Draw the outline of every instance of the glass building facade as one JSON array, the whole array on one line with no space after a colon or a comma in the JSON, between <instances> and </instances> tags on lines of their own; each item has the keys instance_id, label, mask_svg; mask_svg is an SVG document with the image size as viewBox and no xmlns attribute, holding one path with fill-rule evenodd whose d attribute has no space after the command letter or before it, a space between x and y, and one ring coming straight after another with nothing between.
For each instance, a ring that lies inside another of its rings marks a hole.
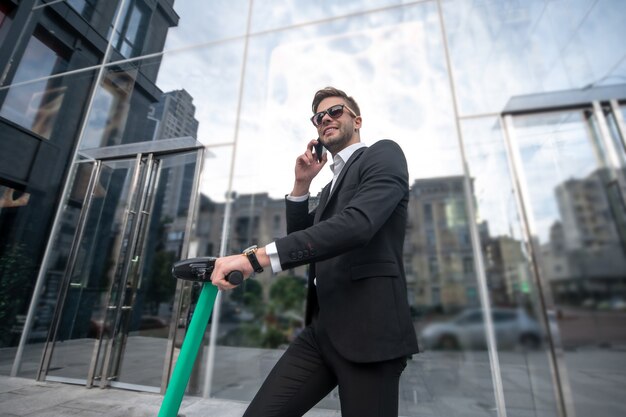
<instances>
[{"instance_id":1,"label":"glass building facade","mask_svg":"<svg viewBox=\"0 0 626 417\"><path fill-rule=\"evenodd\" d=\"M313 92L330 84L354 95L363 113L362 141L369 145L385 137L397 141L407 156L411 187L405 251L409 301L422 352L411 359L400 381L400 416L626 416L626 114L626 5L620 0L382 0L330 2L226 0L0 0L0 374L102 387L164 392L195 306L199 287L170 277L171 263L183 258L238 253L251 244L265 244L285 234L284 195L292 189L293 162L316 133L309 121ZM306 267L273 274L265 271L218 298L187 391L191 395L250 402L270 369L303 325ZM333 175L326 169L314 181L311 202ZM338 393L334 390L317 407L339 411Z\"/></svg>"}]
</instances>

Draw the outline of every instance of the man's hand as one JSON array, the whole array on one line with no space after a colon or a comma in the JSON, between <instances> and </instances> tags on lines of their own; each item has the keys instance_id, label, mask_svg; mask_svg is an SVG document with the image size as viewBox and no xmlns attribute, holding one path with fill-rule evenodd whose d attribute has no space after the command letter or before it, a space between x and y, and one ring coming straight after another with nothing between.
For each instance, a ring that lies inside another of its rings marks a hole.
<instances>
[{"instance_id":1,"label":"man's hand","mask_svg":"<svg viewBox=\"0 0 626 417\"><path fill-rule=\"evenodd\" d=\"M248 279L253 274L254 270L250 262L245 255L239 254L218 258L215 262L214 268L211 277L211 282L220 290L230 290L237 287L229 283L225 278L226 275L231 272L237 270L242 272L244 279ZM266 255L264 246L256 251L257 258L260 264L264 268L269 267L270 263L269 256Z\"/></svg>"},{"instance_id":2,"label":"man's hand","mask_svg":"<svg viewBox=\"0 0 626 417\"><path fill-rule=\"evenodd\" d=\"M322 161L318 163L317 156L313 154L314 145L317 144L317 140L311 140L308 144L305 152L296 158L295 173L295 180L294 187L291 193L292 196L302 196L308 193L310 185L313 179L321 170L327 162L327 153L323 153Z\"/></svg>"}]
</instances>

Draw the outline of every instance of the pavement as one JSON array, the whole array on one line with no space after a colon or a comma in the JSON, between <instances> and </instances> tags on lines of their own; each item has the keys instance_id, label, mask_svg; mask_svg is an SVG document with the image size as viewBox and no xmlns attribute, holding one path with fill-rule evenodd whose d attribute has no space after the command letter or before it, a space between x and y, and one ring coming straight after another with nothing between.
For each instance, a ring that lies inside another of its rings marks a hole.
<instances>
[{"instance_id":1,"label":"pavement","mask_svg":"<svg viewBox=\"0 0 626 417\"><path fill-rule=\"evenodd\" d=\"M403 373L400 386L400 416L441 417L457 416L470 417L497 417L491 370L487 351L463 351L459 352L427 352L414 356ZM1 375L5 367L0 366L0 417L122 417L157 417L163 397L159 394L116 388L101 389L50 381L38 382L31 377L13 378ZM626 346L607 348L591 348L565 352L566 378L578 416L626 417L626 402L624 398L626 383ZM260 383L259 378L273 362L276 352L229 351L227 355L219 356L232 361L217 367L214 387L215 398L206 399L199 396L185 395L179 414L185 417L240 417ZM558 413L556 408L554 386L550 365L545 350L530 351L499 351L499 363L508 417L556 417ZM338 398L334 391L311 410L305 417L340 417ZM242 353L250 354L250 358L246 360ZM0 364L5 356L0 351ZM257 361L256 367L251 366L253 360Z\"/></svg>"},{"instance_id":2,"label":"pavement","mask_svg":"<svg viewBox=\"0 0 626 417\"><path fill-rule=\"evenodd\" d=\"M163 397L157 394L116 389L87 388L82 386L51 382L38 382L31 379L0 376L0 417L123 417L157 417ZM236 401L185 396L180 408L179 417L241 417L248 403ZM313 409L304 416L309 417L340 417L340 411Z\"/></svg>"}]
</instances>

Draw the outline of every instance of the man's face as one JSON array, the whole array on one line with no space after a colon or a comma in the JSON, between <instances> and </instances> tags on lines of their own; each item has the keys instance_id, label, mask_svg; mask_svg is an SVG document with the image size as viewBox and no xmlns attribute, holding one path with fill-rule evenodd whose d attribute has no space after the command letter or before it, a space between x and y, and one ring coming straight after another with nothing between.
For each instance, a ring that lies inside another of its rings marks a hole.
<instances>
[{"instance_id":1,"label":"man's face","mask_svg":"<svg viewBox=\"0 0 626 417\"><path fill-rule=\"evenodd\" d=\"M321 123L317 127L318 134L323 144L333 155L340 151L349 145L358 142L358 136L354 130L360 128L361 120L360 116L355 117L348 109L344 107L343 115L335 119L326 114L324 116ZM341 97L328 97L320 102L317 109L318 113L338 104L343 104L350 107Z\"/></svg>"}]
</instances>

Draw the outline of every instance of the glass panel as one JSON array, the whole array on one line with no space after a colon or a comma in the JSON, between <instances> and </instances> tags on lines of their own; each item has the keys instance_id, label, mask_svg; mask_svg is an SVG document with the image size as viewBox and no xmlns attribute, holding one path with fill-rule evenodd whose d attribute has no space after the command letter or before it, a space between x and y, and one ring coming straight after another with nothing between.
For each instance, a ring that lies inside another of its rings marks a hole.
<instances>
[{"instance_id":1,"label":"glass panel","mask_svg":"<svg viewBox=\"0 0 626 417\"><path fill-rule=\"evenodd\" d=\"M236 69L242 63L243 40L185 52L169 53L158 59L151 59L109 68L95 94L94 102L80 147L86 149L136 142L190 136L205 144L233 142L240 74ZM156 84L142 76L146 72L160 73ZM226 73L217 70L208 72L201 69L207 66L213 68L229 67L234 70Z\"/></svg>"},{"instance_id":2,"label":"glass panel","mask_svg":"<svg viewBox=\"0 0 626 417\"><path fill-rule=\"evenodd\" d=\"M47 139L49 138L63 102L67 86L63 85L61 78L54 78L43 81L34 82L26 86L10 88L0 110L1 116ZM67 60L42 40L34 36L30 41L17 68L13 81L15 83L47 77L65 71L68 64Z\"/></svg>"},{"instance_id":3,"label":"glass panel","mask_svg":"<svg viewBox=\"0 0 626 417\"><path fill-rule=\"evenodd\" d=\"M459 0L445 0L443 4L444 18L452 63L460 110L463 115L476 113L499 112L511 96L539 92L583 88L603 81L621 61L626 47L622 41L626 35L626 29L622 23L626 17L626 10L618 0L575 0L565 3L558 1L531 0L502 2L494 1L476 3ZM618 77L611 82L621 82Z\"/></svg>"},{"instance_id":4,"label":"glass panel","mask_svg":"<svg viewBox=\"0 0 626 417\"><path fill-rule=\"evenodd\" d=\"M617 226L625 214L623 200L615 199L614 183L608 170L598 164L592 138L584 114L580 112L563 112L514 118L514 124L529 195L529 207L534 218L533 234L539 258L543 281L552 293L556 307L556 317L567 370L568 380L577 414L584 415L595 413L607 416L622 416L626 410L622 403L616 402L626 386L617 376L615 364L626 363L622 346L626 334L624 310L626 295L626 261L623 236Z\"/></svg>"},{"instance_id":5,"label":"glass panel","mask_svg":"<svg viewBox=\"0 0 626 417\"><path fill-rule=\"evenodd\" d=\"M46 134L47 138L0 117L0 131L3 138L0 142L0 188L0 198L3 202L0 211L0 260L6 253L9 258L21 257L24 268L30 268L28 274L24 271L20 286L12 289L11 304L5 306L15 312L14 322L8 347L14 353L21 336L28 309L60 197L69 169L69 160L76 144L84 108L83 100L87 98L95 75L90 71L70 76L64 76L61 83L55 85L64 87L63 100L60 110L54 105L39 108L33 122L33 130ZM33 377L41 357L42 343L45 339L56 299L56 294L52 300L48 299L37 307L29 341L32 345L25 348L21 370L28 373L19 376ZM11 94L19 101L33 92L32 84L11 87ZM12 360L8 352L0 353L0 362ZM42 95L45 95L46 82L41 82Z\"/></svg>"},{"instance_id":6,"label":"glass panel","mask_svg":"<svg viewBox=\"0 0 626 417\"><path fill-rule=\"evenodd\" d=\"M123 253L127 245L125 222L126 210L132 197L129 193L135 167L135 160L103 162L101 175L94 191L88 213L83 234L74 264L69 266L70 277L57 277L70 280L61 316L48 375L74 378L83 380L87 378L94 348L99 348L95 340L102 338L108 339L111 335L110 321L107 317L107 308L109 304L109 292L119 286L119 273L124 261ZM72 216L71 211L64 216Z\"/></svg>"},{"instance_id":7,"label":"glass panel","mask_svg":"<svg viewBox=\"0 0 626 417\"><path fill-rule=\"evenodd\" d=\"M477 226L480 232L481 247L489 292L503 389L508 416L519 417L530 415L557 416L557 395L552 384L553 379L549 357L551 348L543 317L539 291L531 274L530 260L524 242L520 217L516 203L512 181L510 177L504 136L497 118L481 118L462 121L462 126L465 149L471 177L473 181L475 202L477 209ZM555 326L555 316L550 314L550 326ZM465 332L470 332L466 327L459 326Z\"/></svg>"},{"instance_id":8,"label":"glass panel","mask_svg":"<svg viewBox=\"0 0 626 417\"><path fill-rule=\"evenodd\" d=\"M244 40L235 40L218 44L200 47L194 49L163 54L160 64L157 86L166 93L182 90L187 93L193 105L194 117L198 122L196 138L205 145L231 143L235 140L239 93L241 86L241 70L243 63ZM163 135L163 129L182 132L186 123L184 119L189 117L179 113L160 118L160 134ZM220 198L224 197L223 190ZM166 99L161 98L161 103Z\"/></svg>"},{"instance_id":9,"label":"glass panel","mask_svg":"<svg viewBox=\"0 0 626 417\"><path fill-rule=\"evenodd\" d=\"M153 207L145 207L146 217L141 221L145 222L140 232L143 236L136 251L139 260L135 262L129 278L129 286L134 288L135 294L129 294L134 300L126 300L125 304L133 304L121 331L126 333L123 360L120 360L116 381L147 386L160 387L173 309L176 281L171 275L171 265L183 257L181 253L189 210L189 205L195 175L197 151L187 154L167 156L160 159L160 173L156 187L147 198L147 204L154 197Z\"/></svg>"},{"instance_id":10,"label":"glass panel","mask_svg":"<svg viewBox=\"0 0 626 417\"><path fill-rule=\"evenodd\" d=\"M463 188L462 166L453 123L453 114L435 3L426 3L379 12L374 20L368 14L256 36L250 40L247 66L255 69L246 74L241 114L245 116L239 128L234 184L237 193L233 202L227 253L236 253L251 243L265 244L285 233L283 196L293 187L293 162L316 132L309 120L312 96L317 89L330 84L342 88L356 98L364 115L363 141L369 145L382 138L392 138L403 147L409 165L411 192L405 256L410 299L418 332L432 321L447 319L469 307L479 307ZM212 390L212 396L249 401L286 346L302 328L305 268L301 267L273 276L269 271L257 275L239 290L224 294ZM470 401L466 397L466 387L473 384L492 386L486 351L463 350L448 352L429 350L412 359L402 377L400 415L426 413L449 416L471 404L477 415L489 415L495 404L492 389L477 390ZM326 168L313 183L313 197L333 176ZM318 405L323 408L339 409L338 397L334 391ZM423 205L430 205L431 223L427 227L422 217ZM329 63L339 70L330 72L320 62ZM428 262L439 272L431 278ZM418 382L423 378L429 381L428 386ZM431 241L431 250L426 245L427 235Z\"/></svg>"},{"instance_id":11,"label":"glass panel","mask_svg":"<svg viewBox=\"0 0 626 417\"><path fill-rule=\"evenodd\" d=\"M0 275L1 279L0 296L0 374L7 375L10 371L15 352L21 336L26 318L26 313L33 287L33 281L24 279L36 275L37 267L36 263L38 247L30 243L21 231L30 211L39 206L38 202L41 198L40 193L34 197L27 191L0 184Z\"/></svg>"},{"instance_id":12,"label":"glass panel","mask_svg":"<svg viewBox=\"0 0 626 417\"><path fill-rule=\"evenodd\" d=\"M206 6L206 2L202 0L175 1L174 10L179 17L178 24L170 28L167 34L164 50L168 51L202 43L219 41L244 36L248 18L249 0L211 0L210 8ZM233 70L232 73L240 74Z\"/></svg>"},{"instance_id":13,"label":"glass panel","mask_svg":"<svg viewBox=\"0 0 626 417\"><path fill-rule=\"evenodd\" d=\"M233 150L232 146L226 146L207 149L198 204L198 211L195 230L190 240L190 246L189 257L216 256L220 255L226 205L226 199L229 181L230 165ZM181 294L181 314L179 319L175 342L175 350L174 357L178 354L200 293L200 286L184 282ZM208 359L211 324L206 329L205 338L199 350L194 369L187 388L189 394L199 396L203 395L205 381L207 377L206 370ZM237 311L223 304L221 312L229 317L227 326L220 323L218 330L218 337L222 338L241 326L245 326L251 315L249 308L241 308ZM229 375L226 371L233 364L216 361L215 366L220 369L219 375ZM250 391L258 389L255 387L248 387ZM248 287L249 282L245 282L244 287ZM231 372L231 377L235 375Z\"/></svg>"},{"instance_id":14,"label":"glass panel","mask_svg":"<svg viewBox=\"0 0 626 417\"><path fill-rule=\"evenodd\" d=\"M138 128L134 113L140 111L144 114L143 119L147 121L148 108L145 102L147 93L135 90L138 72L136 68L129 67L125 71L117 68L106 71L99 86L96 91L93 104L81 142L80 149L87 149L145 141L152 136L142 124ZM127 130L127 122L131 128ZM137 103L133 107L131 103Z\"/></svg>"},{"instance_id":15,"label":"glass panel","mask_svg":"<svg viewBox=\"0 0 626 417\"><path fill-rule=\"evenodd\" d=\"M325 4L323 8L311 2L301 2L297 0L281 0L270 3L266 2L254 2L252 26L252 33L257 32L316 22L322 20L329 19L356 14L362 14L371 11L381 11L381 9L391 8L413 2L398 0L370 0L366 2L355 0L350 0ZM371 17L374 18L374 12Z\"/></svg>"}]
</instances>

